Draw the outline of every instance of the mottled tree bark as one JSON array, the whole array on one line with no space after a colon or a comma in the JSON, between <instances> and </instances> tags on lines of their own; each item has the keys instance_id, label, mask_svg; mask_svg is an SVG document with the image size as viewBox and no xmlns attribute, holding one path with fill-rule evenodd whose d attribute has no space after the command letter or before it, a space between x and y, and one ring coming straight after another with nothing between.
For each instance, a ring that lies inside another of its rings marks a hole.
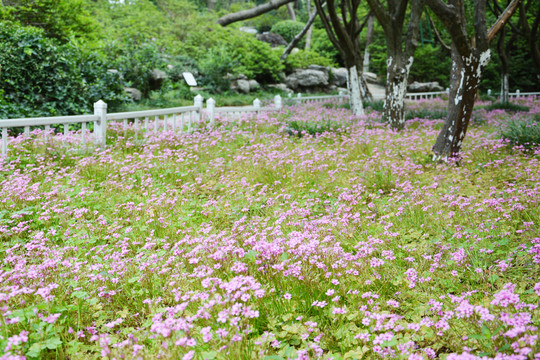
<instances>
[{"instance_id":1,"label":"mottled tree bark","mask_svg":"<svg viewBox=\"0 0 540 360\"><path fill-rule=\"evenodd\" d=\"M447 118L433 148L434 160L444 160L457 156L460 151L472 113L479 83L481 79L482 72L490 59L489 43L502 28L516 9L519 0L513 0L489 30L486 25L486 0L475 0L474 5L474 37L469 38L466 27L465 5L463 0L448 0L448 4L441 0L426 0L426 2L443 23L452 40L452 64L448 110Z\"/></svg>"},{"instance_id":2,"label":"mottled tree bark","mask_svg":"<svg viewBox=\"0 0 540 360\"><path fill-rule=\"evenodd\" d=\"M448 113L447 118L433 148L435 154L434 159L446 161L449 157L454 156L459 153L464 138L466 134L469 122L473 109L476 97L478 85L481 79L481 75L483 70L488 63L490 58L490 50L480 53L472 53L466 57L461 56L456 50L455 46L452 44L452 67L451 71Z\"/></svg>"},{"instance_id":3,"label":"mottled tree bark","mask_svg":"<svg viewBox=\"0 0 540 360\"><path fill-rule=\"evenodd\" d=\"M414 52L417 46L417 39L419 28L419 23L424 3L423 0L411 0L411 13L405 42L403 39L403 28L408 2L408 0L394 0L388 1L388 8L386 9L379 0L367 0L372 10L382 27L385 34L387 49L387 76L384 109L384 117L393 129L398 130L403 129L405 121L404 116L404 106L409 74L413 61Z\"/></svg>"}]
</instances>

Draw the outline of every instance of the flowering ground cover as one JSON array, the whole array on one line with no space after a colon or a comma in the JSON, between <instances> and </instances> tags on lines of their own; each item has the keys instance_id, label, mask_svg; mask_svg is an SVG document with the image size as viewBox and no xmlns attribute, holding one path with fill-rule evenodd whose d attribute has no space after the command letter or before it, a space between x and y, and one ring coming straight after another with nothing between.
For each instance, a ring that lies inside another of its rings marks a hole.
<instances>
[{"instance_id":1,"label":"flowering ground cover","mask_svg":"<svg viewBox=\"0 0 540 360\"><path fill-rule=\"evenodd\" d=\"M37 136L35 140L18 140L10 146L10 157L0 163L0 349L1 359L138 359L477 359L540 359L538 331L540 324L540 147L512 147L500 140L499 131L511 119L525 119L540 113L540 101L521 100L531 108L528 114L476 109L460 162L449 164L431 163L429 151L443 122L439 119L412 118L402 133L394 133L378 121L382 115L374 111L360 119L335 103L288 106L278 114L263 114L240 123L222 120L215 129L185 134L163 133L149 137L143 145L114 125L109 128L110 146L104 151L83 151L73 138ZM443 100L409 103L410 110L444 109Z\"/></svg>"}]
</instances>

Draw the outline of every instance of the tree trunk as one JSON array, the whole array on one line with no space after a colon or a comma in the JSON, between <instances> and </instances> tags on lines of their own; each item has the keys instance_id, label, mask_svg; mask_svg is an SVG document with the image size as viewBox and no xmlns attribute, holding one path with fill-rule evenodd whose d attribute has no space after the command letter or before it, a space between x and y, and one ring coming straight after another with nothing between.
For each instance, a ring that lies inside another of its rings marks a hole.
<instances>
[{"instance_id":1,"label":"tree trunk","mask_svg":"<svg viewBox=\"0 0 540 360\"><path fill-rule=\"evenodd\" d=\"M217 4L217 0L207 0L207 9L209 10L213 10L211 11L215 10Z\"/></svg>"},{"instance_id":2,"label":"tree trunk","mask_svg":"<svg viewBox=\"0 0 540 360\"><path fill-rule=\"evenodd\" d=\"M302 38L308 31L311 27L317 15L316 11L311 14L311 15L303 29L302 29L288 45L281 57L281 61L285 62L288 56L296 45L299 43Z\"/></svg>"},{"instance_id":3,"label":"tree trunk","mask_svg":"<svg viewBox=\"0 0 540 360\"><path fill-rule=\"evenodd\" d=\"M363 72L368 72L369 70L370 57L369 46L372 43L374 26L374 16L370 14L367 25L366 40L364 55L363 64Z\"/></svg>"},{"instance_id":4,"label":"tree trunk","mask_svg":"<svg viewBox=\"0 0 540 360\"><path fill-rule=\"evenodd\" d=\"M308 28L306 35L306 37L305 50L309 50L311 46L311 42L313 27L311 24ZM310 0L306 0L306 6L307 12L310 17L312 16L312 12L315 13L316 13L316 9L311 10L311 2Z\"/></svg>"},{"instance_id":5,"label":"tree trunk","mask_svg":"<svg viewBox=\"0 0 540 360\"><path fill-rule=\"evenodd\" d=\"M286 6L289 16L292 21L296 21L296 16L292 3L288 3Z\"/></svg>"},{"instance_id":6,"label":"tree trunk","mask_svg":"<svg viewBox=\"0 0 540 360\"><path fill-rule=\"evenodd\" d=\"M404 112L404 103L407 87L409 73L413 60L412 56L406 59L404 54L402 53L389 58L387 61L387 79L385 93L384 113L383 118L390 122L391 129L399 130L403 129L405 123Z\"/></svg>"},{"instance_id":7,"label":"tree trunk","mask_svg":"<svg viewBox=\"0 0 540 360\"><path fill-rule=\"evenodd\" d=\"M503 103L508 103L509 92L508 69L508 59L505 47L505 29L503 28L500 32L499 39L497 43L497 47L498 55L500 59L501 63L501 84L500 101Z\"/></svg>"},{"instance_id":8,"label":"tree trunk","mask_svg":"<svg viewBox=\"0 0 540 360\"><path fill-rule=\"evenodd\" d=\"M461 57L458 53L456 46L452 43L452 64L448 110L447 118L433 148L434 156L434 160L438 161L440 160L445 161L450 157L456 156L460 151L472 113L479 83L480 81L482 72L489 61L490 57L490 51L489 49L481 53L473 52L468 56Z\"/></svg>"},{"instance_id":9,"label":"tree trunk","mask_svg":"<svg viewBox=\"0 0 540 360\"><path fill-rule=\"evenodd\" d=\"M349 93L349 98L351 109L354 115L364 115L364 111L362 99L363 99L362 92L361 88L363 87L362 83L363 77L361 72L359 72L356 65L347 69L347 82Z\"/></svg>"}]
</instances>

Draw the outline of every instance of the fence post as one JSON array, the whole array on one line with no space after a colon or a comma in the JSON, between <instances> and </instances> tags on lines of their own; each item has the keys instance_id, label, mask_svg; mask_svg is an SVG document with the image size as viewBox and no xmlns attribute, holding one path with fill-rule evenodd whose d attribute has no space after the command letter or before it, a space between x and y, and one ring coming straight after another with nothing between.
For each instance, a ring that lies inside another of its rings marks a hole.
<instances>
[{"instance_id":1,"label":"fence post","mask_svg":"<svg viewBox=\"0 0 540 360\"><path fill-rule=\"evenodd\" d=\"M281 109L282 107L282 99L280 95L276 95L274 98L274 102L275 106L277 109Z\"/></svg>"},{"instance_id":2,"label":"fence post","mask_svg":"<svg viewBox=\"0 0 540 360\"><path fill-rule=\"evenodd\" d=\"M516 98L518 98L519 100L520 96L520 91L518 88L516 91Z\"/></svg>"},{"instance_id":3,"label":"fence post","mask_svg":"<svg viewBox=\"0 0 540 360\"><path fill-rule=\"evenodd\" d=\"M2 127L2 146L1 155L3 156L7 155L7 151L8 133L8 129L4 127L3 129Z\"/></svg>"},{"instance_id":4,"label":"fence post","mask_svg":"<svg viewBox=\"0 0 540 360\"><path fill-rule=\"evenodd\" d=\"M491 96L492 90L493 89L488 89L487 94L489 96Z\"/></svg>"},{"instance_id":5,"label":"fence post","mask_svg":"<svg viewBox=\"0 0 540 360\"><path fill-rule=\"evenodd\" d=\"M198 108L196 117L196 121L199 122L200 122L202 115L202 111L204 98L199 94L194 98L194 106Z\"/></svg>"},{"instance_id":6,"label":"fence post","mask_svg":"<svg viewBox=\"0 0 540 360\"><path fill-rule=\"evenodd\" d=\"M215 109L215 101L213 98L209 98L206 102L207 106L207 115L208 113L210 127L214 127L215 121L215 117L214 119L215 113L214 115Z\"/></svg>"},{"instance_id":7,"label":"fence post","mask_svg":"<svg viewBox=\"0 0 540 360\"><path fill-rule=\"evenodd\" d=\"M94 103L94 115L98 116L99 119L96 121L94 121L94 131L96 138L96 144L103 149L105 148L106 144L107 117L107 104L101 100L97 101L99 102Z\"/></svg>"}]
</instances>

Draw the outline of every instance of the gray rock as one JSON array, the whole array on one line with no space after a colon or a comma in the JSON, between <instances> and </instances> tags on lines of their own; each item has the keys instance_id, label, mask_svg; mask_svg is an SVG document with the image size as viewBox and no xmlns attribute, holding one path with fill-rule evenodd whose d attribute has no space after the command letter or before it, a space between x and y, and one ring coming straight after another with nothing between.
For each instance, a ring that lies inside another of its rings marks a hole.
<instances>
[{"instance_id":1,"label":"gray rock","mask_svg":"<svg viewBox=\"0 0 540 360\"><path fill-rule=\"evenodd\" d=\"M327 67L319 65L310 65L309 64L308 69L321 71L327 74L328 75L330 71L331 70Z\"/></svg>"},{"instance_id":2,"label":"gray rock","mask_svg":"<svg viewBox=\"0 0 540 360\"><path fill-rule=\"evenodd\" d=\"M136 101L140 101L142 97L142 92L135 88L130 88L126 87L125 89L124 87L124 91L130 96L131 100Z\"/></svg>"},{"instance_id":3,"label":"gray rock","mask_svg":"<svg viewBox=\"0 0 540 360\"><path fill-rule=\"evenodd\" d=\"M286 86L288 85L281 83L277 83L279 84L272 84L268 85L269 87L277 89L287 93L293 93L293 90L292 90Z\"/></svg>"},{"instance_id":4,"label":"gray rock","mask_svg":"<svg viewBox=\"0 0 540 360\"><path fill-rule=\"evenodd\" d=\"M379 82L378 78L376 74L371 72L363 72L364 80L365 78L366 82L373 84L379 84Z\"/></svg>"},{"instance_id":5,"label":"gray rock","mask_svg":"<svg viewBox=\"0 0 540 360\"><path fill-rule=\"evenodd\" d=\"M407 91L412 92L430 92L443 91L444 89L440 86L438 82L427 82L423 83L416 81L408 85L407 90Z\"/></svg>"},{"instance_id":6,"label":"gray rock","mask_svg":"<svg viewBox=\"0 0 540 360\"><path fill-rule=\"evenodd\" d=\"M258 32L256 28L252 27L240 27L239 30L243 32L245 32L251 34L257 34Z\"/></svg>"},{"instance_id":7,"label":"gray rock","mask_svg":"<svg viewBox=\"0 0 540 360\"><path fill-rule=\"evenodd\" d=\"M339 87L346 87L347 85L347 78L348 74L346 68L332 68L331 70L332 76L331 83Z\"/></svg>"},{"instance_id":8,"label":"gray rock","mask_svg":"<svg viewBox=\"0 0 540 360\"><path fill-rule=\"evenodd\" d=\"M257 81L252 79L253 80L248 80L249 86L250 93L251 92L256 91L260 89L260 85Z\"/></svg>"},{"instance_id":9,"label":"gray rock","mask_svg":"<svg viewBox=\"0 0 540 360\"><path fill-rule=\"evenodd\" d=\"M156 90L160 89L167 76L165 72L158 69L155 69L150 72L151 77L149 83L151 91L152 90Z\"/></svg>"},{"instance_id":10,"label":"gray rock","mask_svg":"<svg viewBox=\"0 0 540 360\"><path fill-rule=\"evenodd\" d=\"M239 92L246 94L249 93L250 89L250 85L248 80L240 79L236 81L234 87L238 93Z\"/></svg>"},{"instance_id":11,"label":"gray rock","mask_svg":"<svg viewBox=\"0 0 540 360\"><path fill-rule=\"evenodd\" d=\"M309 69L298 69L294 73L287 76L286 81L287 86L295 91L299 88L311 88L324 87L328 86L328 82L329 78L328 74L324 72L319 70Z\"/></svg>"},{"instance_id":12,"label":"gray rock","mask_svg":"<svg viewBox=\"0 0 540 360\"><path fill-rule=\"evenodd\" d=\"M260 41L266 42L270 44L272 48L273 47L282 46L287 46L288 44L287 42L281 35L273 33L267 32L265 32L257 36L257 38Z\"/></svg>"}]
</instances>

